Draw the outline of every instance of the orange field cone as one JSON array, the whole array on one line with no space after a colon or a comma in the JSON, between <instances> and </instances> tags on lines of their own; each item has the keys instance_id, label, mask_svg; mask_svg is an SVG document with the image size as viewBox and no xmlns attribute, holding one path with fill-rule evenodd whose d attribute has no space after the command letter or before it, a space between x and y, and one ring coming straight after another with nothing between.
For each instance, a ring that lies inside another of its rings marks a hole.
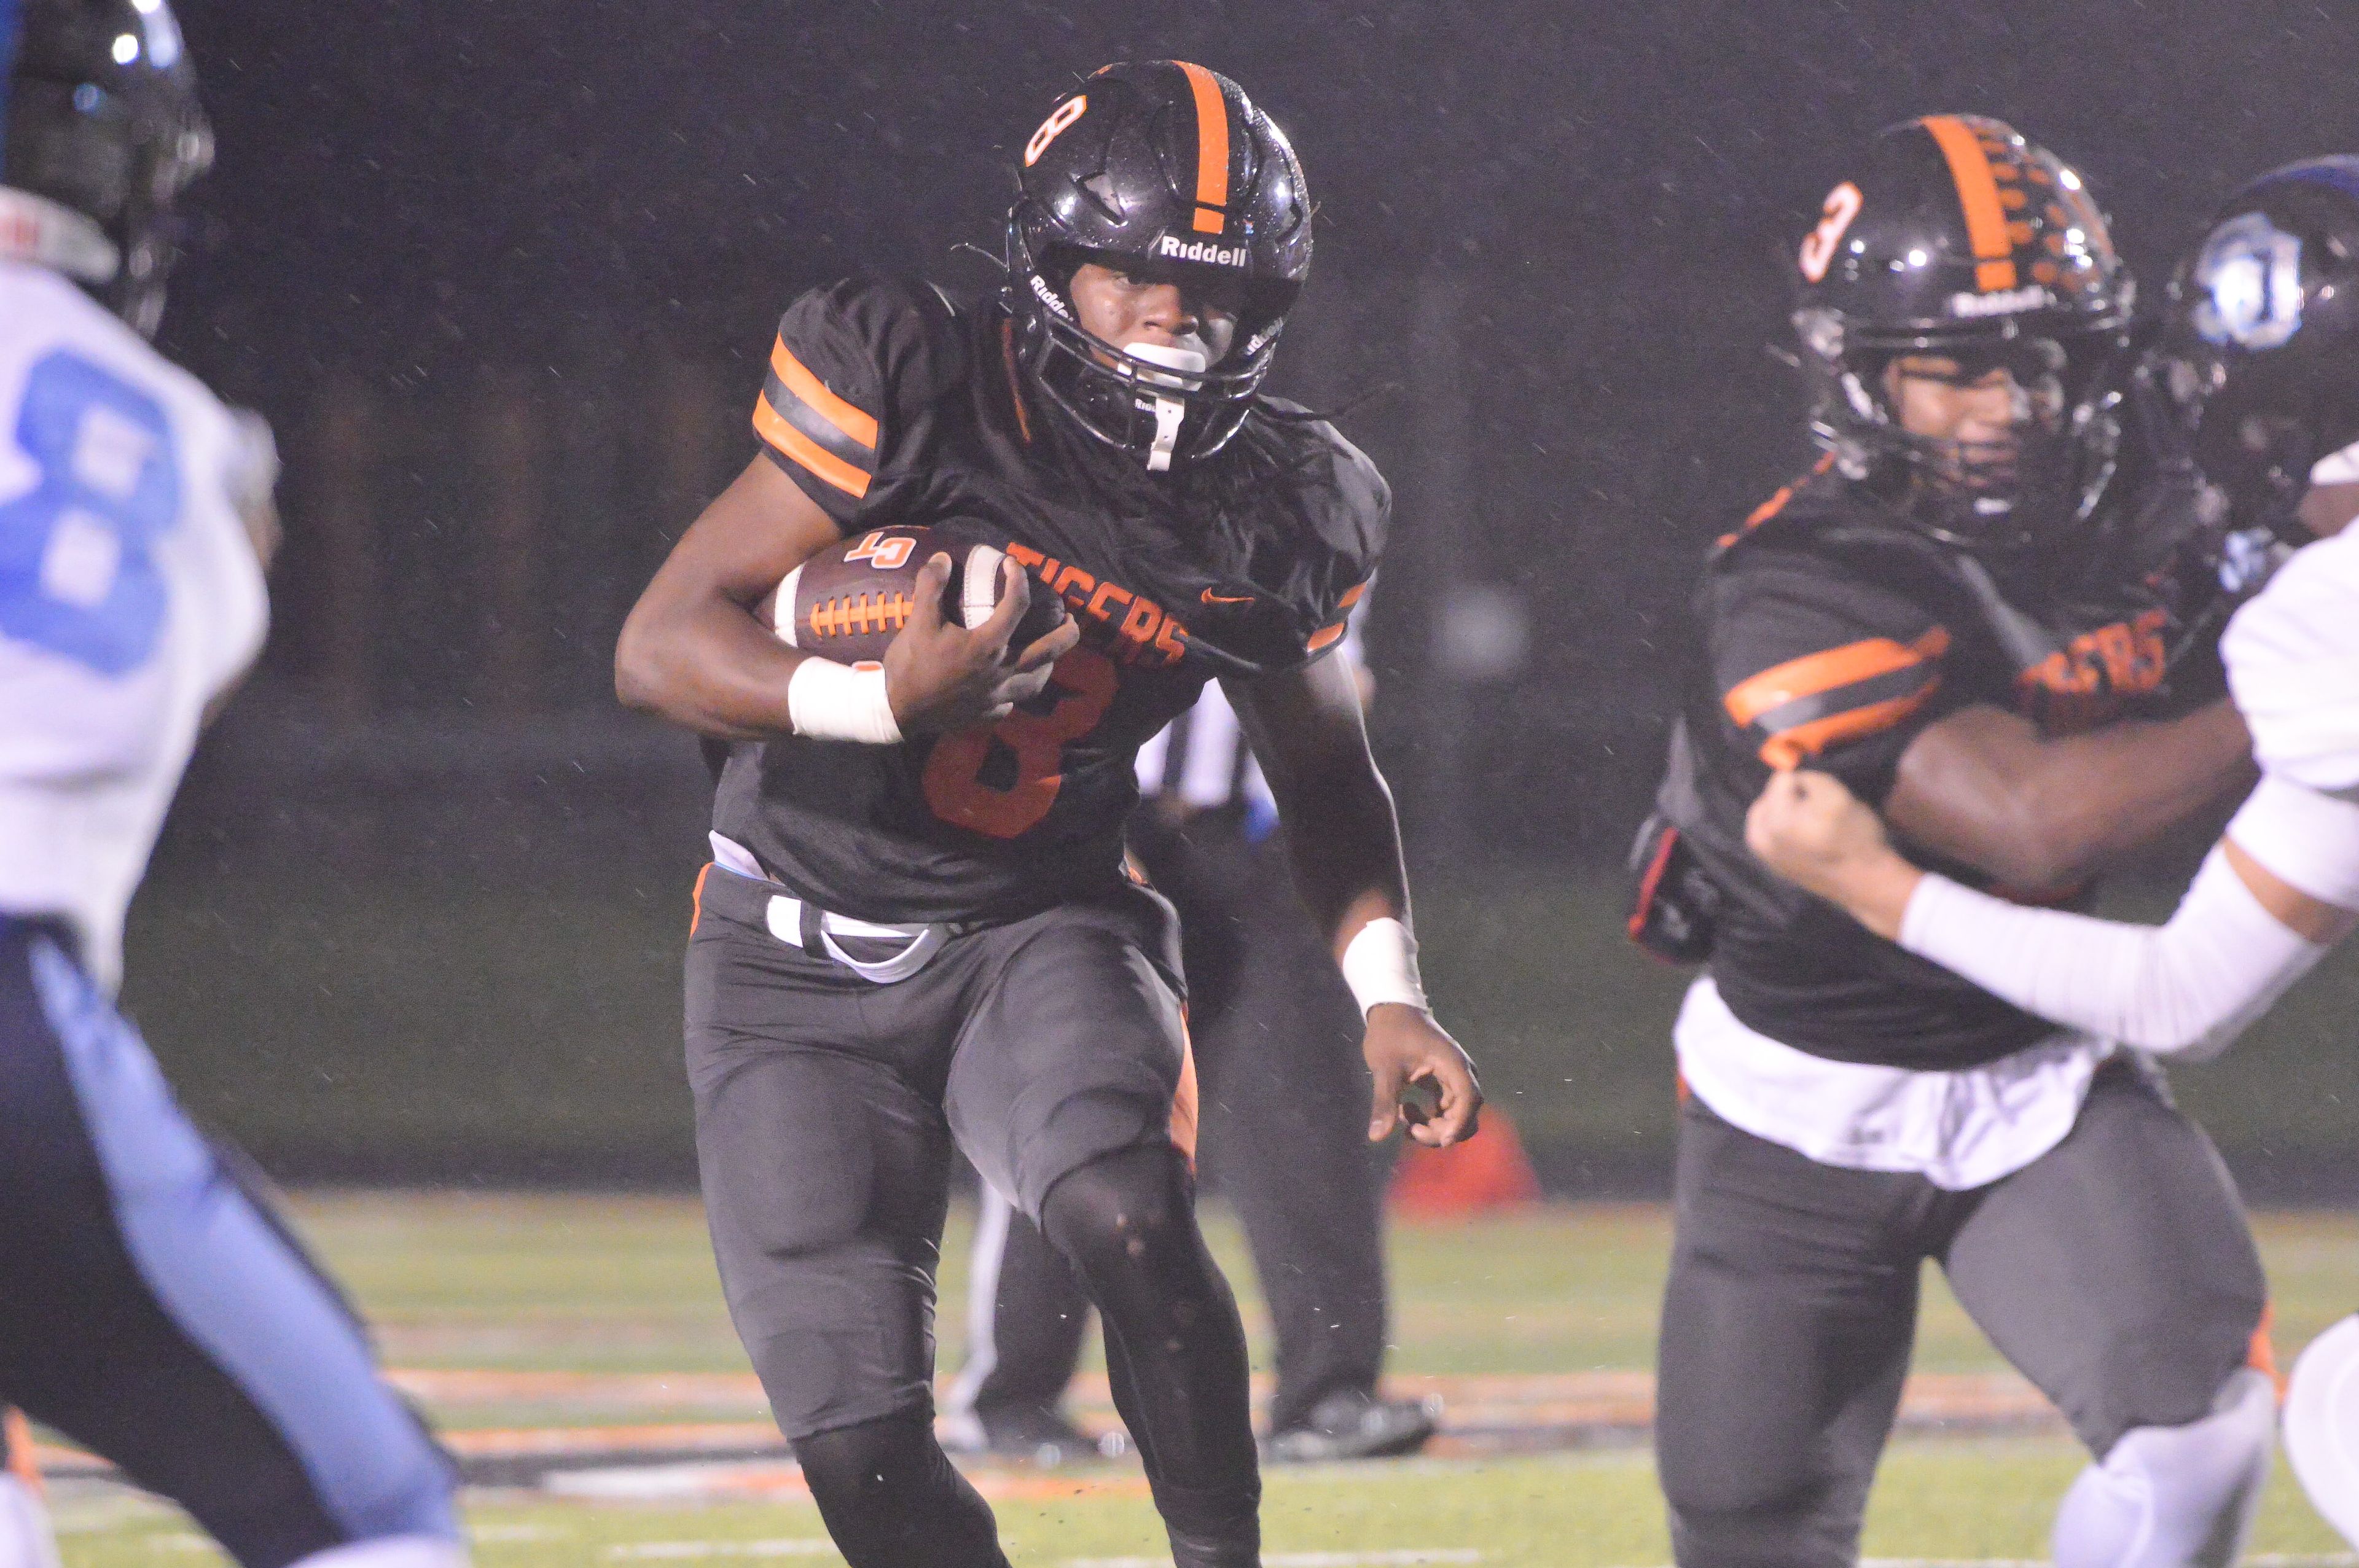
<instances>
[{"instance_id":1,"label":"orange field cone","mask_svg":"<svg viewBox=\"0 0 2359 1568\"><path fill-rule=\"evenodd\" d=\"M26 1415L13 1406L0 1411L0 1432L5 1432L8 1473L13 1474L38 1496L43 1492L42 1478L34 1452L32 1433Z\"/></svg>"},{"instance_id":2,"label":"orange field cone","mask_svg":"<svg viewBox=\"0 0 2359 1568\"><path fill-rule=\"evenodd\" d=\"M1389 1208L1397 1216L1414 1218L1441 1218L1523 1208L1537 1204L1542 1195L1539 1184L1511 1120L1494 1108L1484 1108L1477 1137L1448 1149L1436 1150L1408 1141L1395 1168L1388 1196Z\"/></svg>"}]
</instances>

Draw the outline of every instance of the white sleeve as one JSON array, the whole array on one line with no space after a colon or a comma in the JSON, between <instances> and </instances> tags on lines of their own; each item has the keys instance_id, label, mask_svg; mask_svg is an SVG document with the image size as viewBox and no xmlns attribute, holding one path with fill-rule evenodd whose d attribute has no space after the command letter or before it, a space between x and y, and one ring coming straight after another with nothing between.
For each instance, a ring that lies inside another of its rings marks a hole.
<instances>
[{"instance_id":1,"label":"white sleeve","mask_svg":"<svg viewBox=\"0 0 2359 1568\"><path fill-rule=\"evenodd\" d=\"M2168 924L2150 927L2011 904L1930 873L1921 880L1904 914L1899 943L2032 1013L2147 1051L2202 1057L2218 1053L2316 963L2326 949L2297 935L2266 910L2215 847ZM2359 866L2359 809L2339 842L2310 842L2306 858ZM2228 830L2238 844L2264 836L2248 818L2269 822L2282 804L2257 790ZM2320 881L2315 876L2291 880L2298 887Z\"/></svg>"}]
</instances>

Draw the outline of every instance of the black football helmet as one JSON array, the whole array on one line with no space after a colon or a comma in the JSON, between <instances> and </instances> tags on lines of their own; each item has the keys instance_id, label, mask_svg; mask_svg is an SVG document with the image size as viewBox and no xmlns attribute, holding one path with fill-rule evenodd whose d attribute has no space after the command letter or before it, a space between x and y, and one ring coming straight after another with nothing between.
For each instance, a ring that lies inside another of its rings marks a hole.
<instances>
[{"instance_id":1,"label":"black football helmet","mask_svg":"<svg viewBox=\"0 0 2359 1568\"><path fill-rule=\"evenodd\" d=\"M2002 560L2033 555L2092 515L2112 472L2119 440L2119 392L2110 373L2126 350L2136 286L2114 252L2104 220L2081 177L2055 156L1995 118L1946 114L1911 120L1877 134L1856 168L1826 197L1821 220L1799 247L1799 305L1793 318L1812 382L1812 433L1849 478L1907 483L1899 506L1907 521L1944 543ZM2008 443L1928 438L1903 428L1883 373L1895 359L1910 353L1954 358L1966 383L2002 366L2011 372L2023 401Z\"/></svg>"},{"instance_id":2,"label":"black football helmet","mask_svg":"<svg viewBox=\"0 0 2359 1568\"><path fill-rule=\"evenodd\" d=\"M194 76L168 0L0 0L0 253L37 262L73 277L141 333L151 335L162 313L165 281L177 256L173 207L180 192L212 165L212 137L198 103Z\"/></svg>"},{"instance_id":3,"label":"black football helmet","mask_svg":"<svg viewBox=\"0 0 2359 1568\"><path fill-rule=\"evenodd\" d=\"M1231 80L1195 64L1167 60L1108 65L1058 99L1025 145L1006 237L1009 304L1021 327L1026 360L1048 396L1094 438L1138 456L1156 471L1219 451L1246 419L1289 311L1308 274L1311 253L1310 209L1299 164L1283 134ZM1082 327L1069 294L1074 271L1092 261L1129 273L1191 283L1238 316L1233 343L1212 363L1195 352L1154 359L1116 348Z\"/></svg>"},{"instance_id":4,"label":"black football helmet","mask_svg":"<svg viewBox=\"0 0 2359 1568\"><path fill-rule=\"evenodd\" d=\"M2191 435L2198 466L2226 494L2238 526L2267 526L2295 544L2309 539L2294 516L2318 461L2359 441L2359 157L2334 156L2295 163L2263 175L2235 192L2173 276L2160 343L2165 383Z\"/></svg>"}]
</instances>

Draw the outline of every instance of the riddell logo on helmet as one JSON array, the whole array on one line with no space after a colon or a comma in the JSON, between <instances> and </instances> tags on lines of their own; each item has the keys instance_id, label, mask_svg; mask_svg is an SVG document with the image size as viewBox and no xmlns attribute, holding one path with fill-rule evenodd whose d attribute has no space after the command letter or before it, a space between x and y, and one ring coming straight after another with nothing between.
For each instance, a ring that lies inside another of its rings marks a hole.
<instances>
[{"instance_id":1,"label":"riddell logo on helmet","mask_svg":"<svg viewBox=\"0 0 2359 1568\"><path fill-rule=\"evenodd\" d=\"M1165 258L1227 266L1241 267L1247 265L1247 248L1243 246L1224 247L1207 242L1188 242L1168 233L1160 237L1157 250L1158 255Z\"/></svg>"},{"instance_id":2,"label":"riddell logo on helmet","mask_svg":"<svg viewBox=\"0 0 2359 1568\"><path fill-rule=\"evenodd\" d=\"M2034 285L1989 294L1963 293L1953 295L1950 301L1951 314L1955 317L1976 318L1991 317L2042 308L2054 303L2054 297L2045 286Z\"/></svg>"},{"instance_id":3,"label":"riddell logo on helmet","mask_svg":"<svg viewBox=\"0 0 2359 1568\"><path fill-rule=\"evenodd\" d=\"M1043 304L1059 317L1071 319L1071 311L1064 302L1036 271L1028 275L1028 283L1033 293Z\"/></svg>"}]
</instances>

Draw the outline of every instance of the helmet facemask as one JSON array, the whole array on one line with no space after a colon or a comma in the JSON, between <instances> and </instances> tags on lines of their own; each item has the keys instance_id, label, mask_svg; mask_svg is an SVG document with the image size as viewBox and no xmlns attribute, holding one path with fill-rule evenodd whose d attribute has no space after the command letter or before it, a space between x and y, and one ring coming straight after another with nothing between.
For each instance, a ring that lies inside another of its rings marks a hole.
<instances>
[{"instance_id":1,"label":"helmet facemask","mask_svg":"<svg viewBox=\"0 0 2359 1568\"><path fill-rule=\"evenodd\" d=\"M2117 462L2122 397L2114 374L2125 351L2136 294L2088 187L2064 161L1997 119L1970 114L1932 114L1886 128L1855 159L1795 254L1802 306L1794 318L1814 383L1813 433L1848 477L1877 483L1908 527L2019 575L2041 566L2095 516ZM1981 433L1966 439L1922 434L1943 420L1903 416L1886 373L1895 362L1916 356L1955 362L1964 384L2005 368L2018 398L2003 437Z\"/></svg>"},{"instance_id":2,"label":"helmet facemask","mask_svg":"<svg viewBox=\"0 0 2359 1568\"><path fill-rule=\"evenodd\" d=\"M1028 365L1044 393L1095 439L1141 457L1149 471L1162 472L1219 452L1241 427L1271 362L1296 287L1197 274L1180 266L1152 269L1152 276L1199 291L1222 308L1172 345L1134 344L1126 349L1092 332L1082 322L1071 288L1079 267L1092 262L1136 274L1140 268L1132 258L1060 246L1044 258L1032 254L1020 222L1011 214L1008 244L1010 286L1026 291L1012 303L1025 324Z\"/></svg>"},{"instance_id":3,"label":"helmet facemask","mask_svg":"<svg viewBox=\"0 0 2359 1568\"><path fill-rule=\"evenodd\" d=\"M1250 416L1286 319L1310 271L1312 216L1299 165L1283 134L1229 79L1188 61L1152 60L1108 65L1060 95L1025 146L1006 233L1007 304L1023 331L1025 359L1047 399L1095 440L1127 452L1151 472L1169 471L1222 451ZM1109 340L1133 335L1099 314L1090 288L1081 295L1098 330L1084 326L1074 286L1078 269L1091 263L1153 283L1175 283L1234 321L1233 338L1141 351Z\"/></svg>"},{"instance_id":4,"label":"helmet facemask","mask_svg":"<svg viewBox=\"0 0 2359 1568\"><path fill-rule=\"evenodd\" d=\"M1897 485L1899 510L1911 526L1941 543L1984 556L1993 566L2039 557L2071 539L2091 519L2114 470L2120 438L2120 394L2104 373L2120 348L2114 333L2061 337L2008 333L1848 345L1828 313L1805 310L1796 319L1821 384L1812 428L1848 477ZM2003 438L1938 436L1909 429L1896 398L1894 366L1904 366L1907 377L1970 390L2002 370L2013 405Z\"/></svg>"}]
</instances>

